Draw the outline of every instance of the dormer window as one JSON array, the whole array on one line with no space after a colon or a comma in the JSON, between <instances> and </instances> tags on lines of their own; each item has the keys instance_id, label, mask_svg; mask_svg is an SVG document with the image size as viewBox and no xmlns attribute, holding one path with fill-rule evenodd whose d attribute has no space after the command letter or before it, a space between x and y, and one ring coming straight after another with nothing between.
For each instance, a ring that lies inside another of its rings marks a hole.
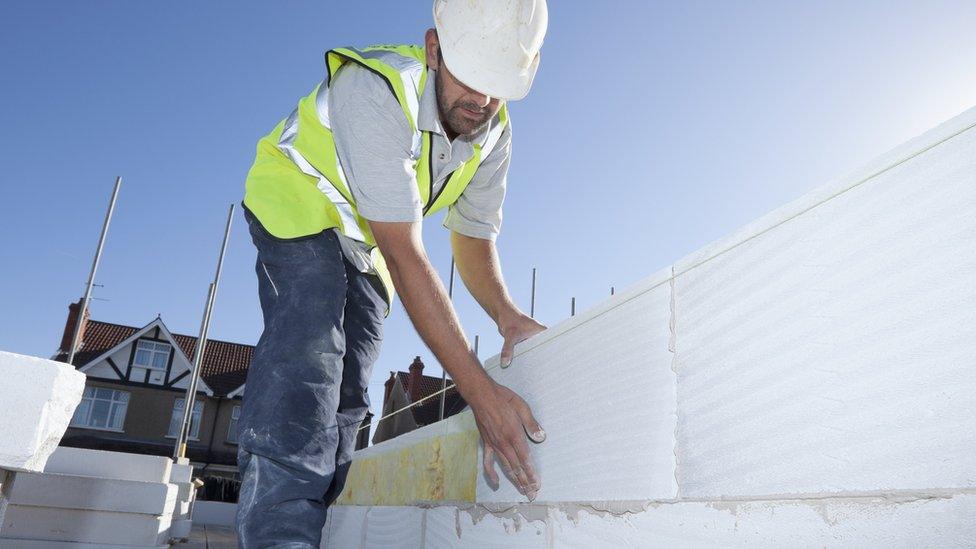
<instances>
[{"instance_id":1,"label":"dormer window","mask_svg":"<svg viewBox=\"0 0 976 549\"><path fill-rule=\"evenodd\" d=\"M132 366L131 381L157 384L163 384L166 370L172 348L170 344L146 340L138 340Z\"/></svg>"}]
</instances>

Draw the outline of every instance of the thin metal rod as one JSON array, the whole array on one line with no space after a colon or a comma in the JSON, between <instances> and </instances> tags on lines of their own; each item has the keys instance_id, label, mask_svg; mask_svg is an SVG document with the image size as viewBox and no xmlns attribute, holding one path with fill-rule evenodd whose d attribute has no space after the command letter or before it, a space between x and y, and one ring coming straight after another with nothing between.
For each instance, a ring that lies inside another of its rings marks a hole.
<instances>
[{"instance_id":1,"label":"thin metal rod","mask_svg":"<svg viewBox=\"0 0 976 549\"><path fill-rule=\"evenodd\" d=\"M442 368L442 383L440 396L439 413L439 420L443 420L444 418L447 382L446 379L446 370ZM454 273L455 275L455 262L452 255L448 290L449 300L453 301Z\"/></svg>"},{"instance_id":2,"label":"thin metal rod","mask_svg":"<svg viewBox=\"0 0 976 549\"><path fill-rule=\"evenodd\" d=\"M72 364L75 356L81 329L81 326L91 298L92 289L96 273L104 247L104 243L116 203L122 180L120 175L116 179L109 206L103 224L96 253L92 265L84 296L82 300L81 306L78 312L67 360L68 364Z\"/></svg>"},{"instance_id":3,"label":"thin metal rod","mask_svg":"<svg viewBox=\"0 0 976 549\"><path fill-rule=\"evenodd\" d=\"M611 286L610 293L611 297L612 296L615 294L615 290L614 286Z\"/></svg>"},{"instance_id":4,"label":"thin metal rod","mask_svg":"<svg viewBox=\"0 0 976 549\"><path fill-rule=\"evenodd\" d=\"M572 296L571 301L571 316L575 316L576 308L576 298Z\"/></svg>"},{"instance_id":5,"label":"thin metal rod","mask_svg":"<svg viewBox=\"0 0 976 549\"><path fill-rule=\"evenodd\" d=\"M479 335L476 334L475 336L474 349L474 353L476 357L478 356L479 348Z\"/></svg>"},{"instance_id":6,"label":"thin metal rod","mask_svg":"<svg viewBox=\"0 0 976 549\"><path fill-rule=\"evenodd\" d=\"M535 301L536 285L536 268L533 268L532 271L531 299L530 304L530 317L534 318Z\"/></svg>"},{"instance_id":7,"label":"thin metal rod","mask_svg":"<svg viewBox=\"0 0 976 549\"><path fill-rule=\"evenodd\" d=\"M198 339L194 354L193 369L184 400L184 410L180 431L174 450L174 459L183 458L186 454L186 443L190 429L197 388L214 304L232 224L236 204L231 204L229 211L215 273L214 280L209 284L207 300Z\"/></svg>"}]
</instances>

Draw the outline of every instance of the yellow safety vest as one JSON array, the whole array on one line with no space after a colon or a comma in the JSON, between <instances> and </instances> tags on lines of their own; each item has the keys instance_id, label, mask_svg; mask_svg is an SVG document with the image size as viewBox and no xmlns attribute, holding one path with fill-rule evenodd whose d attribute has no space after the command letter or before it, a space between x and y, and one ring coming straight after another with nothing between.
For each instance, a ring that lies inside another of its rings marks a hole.
<instances>
[{"instance_id":1,"label":"yellow safety vest","mask_svg":"<svg viewBox=\"0 0 976 549\"><path fill-rule=\"evenodd\" d=\"M297 239L316 235L327 229L338 229L346 236L370 246L373 264L385 287L388 306L393 301L394 289L391 277L365 219L360 216L339 163L328 111L328 92L331 79L343 64L355 63L382 77L389 85L414 133L412 157L424 215L429 215L456 202L472 178L481 162L497 143L508 120L506 106L502 107L484 143L474 145L472 156L450 175L439 193L432 193L433 186L430 132L417 129L420 99L428 76L425 51L422 47L410 45L381 45L362 49L340 48L329 50L325 56L329 76L301 100L291 115L277 124L273 131L258 142L256 157L247 177L244 204L257 218L268 233L279 239Z\"/></svg>"}]
</instances>

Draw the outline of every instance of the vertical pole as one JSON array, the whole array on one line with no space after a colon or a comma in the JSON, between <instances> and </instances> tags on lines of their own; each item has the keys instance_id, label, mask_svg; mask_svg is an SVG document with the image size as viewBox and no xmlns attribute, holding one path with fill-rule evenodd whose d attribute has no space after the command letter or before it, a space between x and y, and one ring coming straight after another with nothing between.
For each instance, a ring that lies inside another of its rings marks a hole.
<instances>
[{"instance_id":1,"label":"vertical pole","mask_svg":"<svg viewBox=\"0 0 976 549\"><path fill-rule=\"evenodd\" d=\"M442 368L442 383L440 396L439 413L439 421L444 419L445 402L446 398L446 371ZM454 282L455 264L453 256L452 256L448 290L449 300L453 301L453 290Z\"/></svg>"},{"instance_id":2,"label":"vertical pole","mask_svg":"<svg viewBox=\"0 0 976 549\"><path fill-rule=\"evenodd\" d=\"M571 316L575 316L576 308L576 301L575 297L571 297Z\"/></svg>"},{"instance_id":3,"label":"vertical pole","mask_svg":"<svg viewBox=\"0 0 976 549\"><path fill-rule=\"evenodd\" d=\"M612 297L615 293L615 288L612 286L611 285L610 294Z\"/></svg>"},{"instance_id":4,"label":"vertical pole","mask_svg":"<svg viewBox=\"0 0 976 549\"><path fill-rule=\"evenodd\" d=\"M183 458L186 454L186 443L190 429L197 387L201 369L212 312L220 277L235 210L235 204L231 204L225 228L225 232L218 259L214 280L209 284L207 300L198 339L194 354L193 369L184 400L184 411L179 434L177 438L174 450L174 459Z\"/></svg>"},{"instance_id":5,"label":"vertical pole","mask_svg":"<svg viewBox=\"0 0 976 549\"><path fill-rule=\"evenodd\" d=\"M117 200L118 193L120 189L122 179L119 175L116 179L109 206L103 224L95 256L92 265L86 289L76 321L67 360L68 364L72 364L77 349L81 326L91 298L92 289L96 273L104 247L104 243Z\"/></svg>"},{"instance_id":6,"label":"vertical pole","mask_svg":"<svg viewBox=\"0 0 976 549\"><path fill-rule=\"evenodd\" d=\"M533 268L532 271L531 299L530 304L530 317L534 318L535 299L536 287L536 268Z\"/></svg>"},{"instance_id":7,"label":"vertical pole","mask_svg":"<svg viewBox=\"0 0 976 549\"><path fill-rule=\"evenodd\" d=\"M479 347L479 335L476 334L475 336L474 349L474 353L476 357L478 357Z\"/></svg>"}]
</instances>

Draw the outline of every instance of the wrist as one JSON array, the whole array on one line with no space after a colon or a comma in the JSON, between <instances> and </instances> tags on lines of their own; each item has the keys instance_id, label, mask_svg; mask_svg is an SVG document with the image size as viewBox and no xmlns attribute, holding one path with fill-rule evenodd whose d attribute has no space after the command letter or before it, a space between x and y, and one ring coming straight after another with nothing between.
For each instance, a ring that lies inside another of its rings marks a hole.
<instances>
[{"instance_id":1,"label":"wrist","mask_svg":"<svg viewBox=\"0 0 976 549\"><path fill-rule=\"evenodd\" d=\"M521 324L528 316L516 307L513 305L500 311L495 320L500 333L504 334L508 328Z\"/></svg>"},{"instance_id":2,"label":"wrist","mask_svg":"<svg viewBox=\"0 0 976 549\"><path fill-rule=\"evenodd\" d=\"M458 390L462 397L472 409L478 409L488 401L493 395L495 382L486 374L480 378L473 379L463 385L458 384Z\"/></svg>"}]
</instances>

